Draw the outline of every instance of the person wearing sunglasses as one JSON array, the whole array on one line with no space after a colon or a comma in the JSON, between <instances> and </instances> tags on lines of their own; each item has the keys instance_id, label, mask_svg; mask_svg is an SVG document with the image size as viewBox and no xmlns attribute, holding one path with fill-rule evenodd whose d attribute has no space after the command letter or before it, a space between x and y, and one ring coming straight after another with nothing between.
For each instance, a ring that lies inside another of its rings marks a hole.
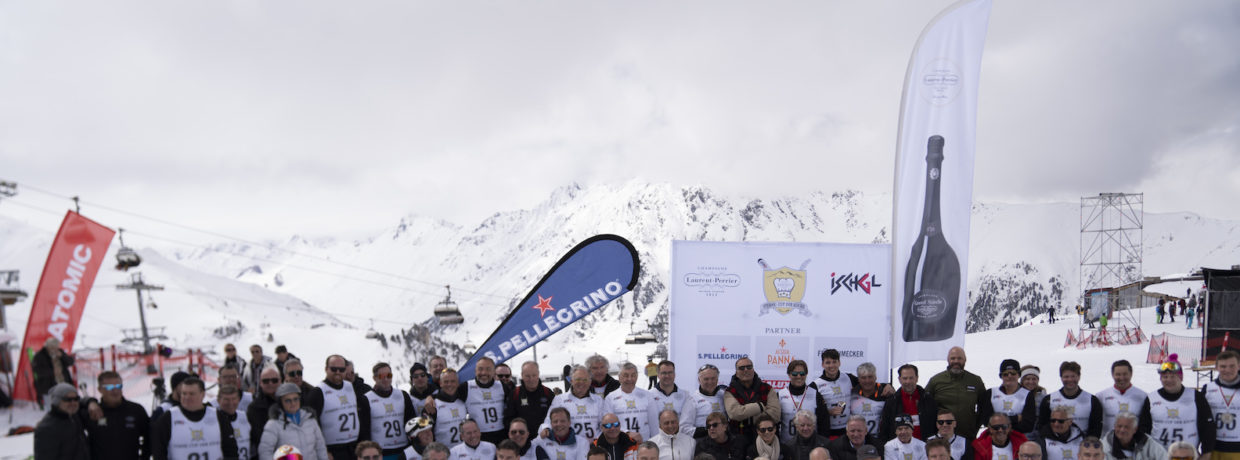
<instances>
[{"instance_id":1,"label":"person wearing sunglasses","mask_svg":"<svg viewBox=\"0 0 1240 460\"><path fill-rule=\"evenodd\" d=\"M972 442L974 458L981 460L1006 458L1011 459L1017 459L1019 446L1025 443L1027 439L1022 433L1013 431L1010 419L1006 414L996 413L989 418L987 427L978 438Z\"/></svg>"},{"instance_id":2,"label":"person wearing sunglasses","mask_svg":"<svg viewBox=\"0 0 1240 460\"><path fill-rule=\"evenodd\" d=\"M986 420L995 413L1003 413L1013 420L1013 429L1024 434L1034 431L1037 409L1035 398L1031 392L1020 385L1019 379L1021 364L1015 359L1004 359L1000 365L999 374L1002 384L982 393L978 402L978 420Z\"/></svg>"},{"instance_id":3,"label":"person wearing sunglasses","mask_svg":"<svg viewBox=\"0 0 1240 460\"><path fill-rule=\"evenodd\" d=\"M1219 378L1205 384L1201 391L1206 397L1215 420L1216 430L1216 442L1210 452L1211 460L1231 460L1240 459L1240 401L1236 401L1235 395L1240 392L1240 353L1230 349L1219 353L1216 359L1216 368Z\"/></svg>"},{"instance_id":4,"label":"person wearing sunglasses","mask_svg":"<svg viewBox=\"0 0 1240 460\"><path fill-rule=\"evenodd\" d=\"M278 368L282 373L282 382L295 384L300 389L303 407L314 408L321 408L324 404L321 398L321 392L316 393L316 388L304 380L304 368L300 359L294 357L286 361L282 369Z\"/></svg>"},{"instance_id":5,"label":"person wearing sunglasses","mask_svg":"<svg viewBox=\"0 0 1240 460\"><path fill-rule=\"evenodd\" d=\"M426 399L430 398L435 388L430 383L430 377L428 368L424 364L419 362L412 365L410 369L410 388L408 392L415 407L415 413L422 413L422 409L426 403Z\"/></svg>"},{"instance_id":6,"label":"person wearing sunglasses","mask_svg":"<svg viewBox=\"0 0 1240 460\"><path fill-rule=\"evenodd\" d=\"M1205 393L1194 389L1189 391L1182 384L1182 368L1178 360L1178 355L1173 353L1166 358L1159 368L1161 388L1149 394L1141 407L1138 424L1138 429L1149 434L1157 442L1169 449L1171 444L1177 442L1186 442L1196 449L1199 444L1203 452L1210 452L1214 449L1217 427L1215 418Z\"/></svg>"},{"instance_id":7,"label":"person wearing sunglasses","mask_svg":"<svg viewBox=\"0 0 1240 460\"><path fill-rule=\"evenodd\" d=\"M280 406L275 393L281 385L281 380L279 372L274 366L270 366L260 371L259 390L255 395L253 402L247 407L245 415L250 425L250 452L257 452L259 443L265 426L270 416L270 411L272 407Z\"/></svg>"},{"instance_id":8,"label":"person wearing sunglasses","mask_svg":"<svg viewBox=\"0 0 1240 460\"><path fill-rule=\"evenodd\" d=\"M786 372L790 381L785 388L776 390L779 402L781 419L780 430L780 441L786 444L792 443L796 436L795 418L798 412L804 410L815 414L816 420L826 422L829 418L826 404L817 389L807 385L808 365L804 360L793 360L787 365Z\"/></svg>"},{"instance_id":9,"label":"person wearing sunglasses","mask_svg":"<svg viewBox=\"0 0 1240 460\"><path fill-rule=\"evenodd\" d=\"M506 442L511 442L516 446L517 450L516 455L522 460L534 460L546 456L545 451L535 445L531 440L531 436L533 432L529 427L528 421L521 417L517 417L509 422L508 429L508 437ZM501 442L501 446L505 443Z\"/></svg>"},{"instance_id":10,"label":"person wearing sunglasses","mask_svg":"<svg viewBox=\"0 0 1240 460\"><path fill-rule=\"evenodd\" d=\"M698 378L699 388L691 394L695 404L696 419L694 423L695 427L694 438L700 438L707 435L706 418L709 414L716 412L724 413L726 421L726 416L723 399L727 387L719 384L719 370L714 364L705 364L698 369Z\"/></svg>"},{"instance_id":11,"label":"person wearing sunglasses","mask_svg":"<svg viewBox=\"0 0 1240 460\"><path fill-rule=\"evenodd\" d=\"M1038 425L1039 431L1050 423L1050 411L1052 407L1063 406L1073 407L1070 413L1074 423L1085 432L1086 436L1100 437L1102 433L1102 423L1103 413L1101 403L1095 396L1079 387L1079 383L1081 368L1078 363L1071 361L1064 361L1059 368L1060 378L1063 385L1061 389L1048 395L1043 401L1039 410Z\"/></svg>"},{"instance_id":12,"label":"person wearing sunglasses","mask_svg":"<svg viewBox=\"0 0 1240 460\"><path fill-rule=\"evenodd\" d=\"M914 438L913 433L912 418L906 415L900 415L896 417L895 426L896 438L887 442L884 447L884 458L887 460L928 460L924 441Z\"/></svg>"},{"instance_id":13,"label":"person wearing sunglasses","mask_svg":"<svg viewBox=\"0 0 1240 460\"><path fill-rule=\"evenodd\" d=\"M910 363L899 366L897 373L900 388L886 400L880 419L879 439L891 439L896 436L894 422L895 417L902 414L909 416L913 424L913 437L918 439L925 440L936 431L933 421L937 412L937 406L933 397L918 384L919 376L918 368Z\"/></svg>"},{"instance_id":14,"label":"person wearing sunglasses","mask_svg":"<svg viewBox=\"0 0 1240 460\"><path fill-rule=\"evenodd\" d=\"M510 366L506 363L500 363L496 365L496 378L504 387L506 394L512 394L516 386L516 382L513 378L513 372Z\"/></svg>"},{"instance_id":15,"label":"person wearing sunglasses","mask_svg":"<svg viewBox=\"0 0 1240 460\"><path fill-rule=\"evenodd\" d=\"M1098 437L1088 436L1082 440L1080 447L1077 454L1077 460L1102 460L1106 458L1102 448L1102 442Z\"/></svg>"},{"instance_id":16,"label":"person wearing sunglasses","mask_svg":"<svg viewBox=\"0 0 1240 460\"><path fill-rule=\"evenodd\" d=\"M694 452L695 456L705 453L710 455L717 460L744 460L748 445L747 440L729 433L729 426L725 417L721 412L712 412L707 417L707 436L697 440Z\"/></svg>"},{"instance_id":17,"label":"person wearing sunglasses","mask_svg":"<svg viewBox=\"0 0 1240 460\"><path fill-rule=\"evenodd\" d=\"M636 452L639 443L634 441L628 434L623 431L620 417L614 413L606 413L601 421L602 433L597 439L593 441L593 445L603 449L612 459L623 459L628 452Z\"/></svg>"},{"instance_id":18,"label":"person wearing sunglasses","mask_svg":"<svg viewBox=\"0 0 1240 460\"><path fill-rule=\"evenodd\" d=\"M296 447L302 454L303 460L328 460L329 452L316 413L302 405L301 393L297 386L287 382L280 385L276 392L277 404L269 408L269 418L264 424L257 454L258 459L272 458L276 449L280 446L290 445ZM279 372L272 365L271 370ZM350 456L356 454L350 451Z\"/></svg>"},{"instance_id":19,"label":"person wearing sunglasses","mask_svg":"<svg viewBox=\"0 0 1240 460\"><path fill-rule=\"evenodd\" d=\"M1096 396L1101 403L1103 410L1102 432L1106 433L1113 429L1116 415L1121 412L1130 412L1137 414L1148 396L1146 392L1132 385L1133 368L1129 361L1121 359L1114 362L1111 367L1111 374L1114 382L1113 386L1100 391Z\"/></svg>"},{"instance_id":20,"label":"person wearing sunglasses","mask_svg":"<svg viewBox=\"0 0 1240 460\"><path fill-rule=\"evenodd\" d=\"M374 379L374 386L365 394L363 404L369 405L370 421L370 440L378 444L384 457L396 458L409 444L404 428L408 422L416 417L417 413L409 395L393 386L393 372L389 363L379 362L372 366L372 375Z\"/></svg>"},{"instance_id":21,"label":"person wearing sunglasses","mask_svg":"<svg viewBox=\"0 0 1240 460\"><path fill-rule=\"evenodd\" d=\"M779 427L779 422L767 414L762 414L757 417L756 428L757 435L753 442L748 443L746 458L751 459L761 457L773 460L788 460L791 449L780 442L777 432Z\"/></svg>"},{"instance_id":22,"label":"person wearing sunglasses","mask_svg":"<svg viewBox=\"0 0 1240 460\"><path fill-rule=\"evenodd\" d=\"M775 420L780 420L780 406L777 393L756 374L752 360L748 358L738 358L735 363L735 371L724 396L724 407L733 431L739 433L749 439L757 438L756 425L758 416L764 414Z\"/></svg>"},{"instance_id":23,"label":"person wearing sunglasses","mask_svg":"<svg viewBox=\"0 0 1240 460\"><path fill-rule=\"evenodd\" d=\"M653 435L654 425L649 423L649 415L651 400L651 392L636 387L638 372L636 365L627 362L622 364L619 376L620 388L616 391L612 391L605 397L606 403L606 411L616 416L628 438L636 445ZM602 432L607 433L605 427Z\"/></svg>"},{"instance_id":24,"label":"person wearing sunglasses","mask_svg":"<svg viewBox=\"0 0 1240 460\"><path fill-rule=\"evenodd\" d=\"M88 436L92 458L113 458L132 459L145 458L149 454L150 446L148 442L150 422L146 411L141 405L124 398L122 380L119 374L114 371L104 371L97 378L98 387L100 394L100 400L88 399L79 403L87 409L88 418L83 420Z\"/></svg>"},{"instance_id":25,"label":"person wearing sunglasses","mask_svg":"<svg viewBox=\"0 0 1240 460\"><path fill-rule=\"evenodd\" d=\"M243 370L241 375L242 381L242 391L252 391L259 388L260 383L260 377L264 369L269 366L274 367L274 362L272 358L263 354L262 345L254 344L249 347L251 357L247 367ZM278 369L277 367L277 375L280 375Z\"/></svg>"},{"instance_id":26,"label":"person wearing sunglasses","mask_svg":"<svg viewBox=\"0 0 1240 460\"><path fill-rule=\"evenodd\" d=\"M955 460L973 460L973 448L970 442L965 437L957 435L955 431L956 419L953 413L946 409L940 409L937 414L935 423L936 433L927 438L927 442L937 440L944 442L949 446L951 458Z\"/></svg>"},{"instance_id":27,"label":"person wearing sunglasses","mask_svg":"<svg viewBox=\"0 0 1240 460\"><path fill-rule=\"evenodd\" d=\"M370 435L370 404L358 403L366 401L363 389L346 380L345 375L348 369L348 362L342 355L330 355L325 361L325 379L313 388L306 403L319 417L320 427L329 452L334 460L353 460L357 441L368 440Z\"/></svg>"},{"instance_id":28,"label":"person wearing sunglasses","mask_svg":"<svg viewBox=\"0 0 1240 460\"><path fill-rule=\"evenodd\" d=\"M237 350L234 344L230 343L226 343L224 348L225 354L225 358L221 366L226 366L231 365L238 370L239 377L242 372L247 368L247 364L246 360L237 354Z\"/></svg>"},{"instance_id":29,"label":"person wearing sunglasses","mask_svg":"<svg viewBox=\"0 0 1240 460\"><path fill-rule=\"evenodd\" d=\"M1080 444L1085 437L1083 430L1073 424L1069 416L1070 406L1060 406L1052 409L1050 416L1050 424L1039 432L1038 442L1042 449L1047 460L1071 460L1076 459Z\"/></svg>"},{"instance_id":30,"label":"person wearing sunglasses","mask_svg":"<svg viewBox=\"0 0 1240 460\"><path fill-rule=\"evenodd\" d=\"M1138 416L1130 412L1121 412L1116 418L1114 429L1102 438L1103 451L1107 458L1139 460L1163 460L1167 458L1167 453L1166 449L1147 435L1138 431Z\"/></svg>"},{"instance_id":31,"label":"person wearing sunglasses","mask_svg":"<svg viewBox=\"0 0 1240 460\"><path fill-rule=\"evenodd\" d=\"M1170 460L1197 460L1198 456L1197 455L1196 447L1184 441L1181 441L1172 443L1168 450L1168 456Z\"/></svg>"},{"instance_id":32,"label":"person wearing sunglasses","mask_svg":"<svg viewBox=\"0 0 1240 460\"><path fill-rule=\"evenodd\" d=\"M90 447L85 436L81 420L78 414L80 407L80 397L75 387L68 383L56 383L48 390L46 399L50 409L37 424L34 433L34 458L43 459L87 460L91 458Z\"/></svg>"}]
</instances>

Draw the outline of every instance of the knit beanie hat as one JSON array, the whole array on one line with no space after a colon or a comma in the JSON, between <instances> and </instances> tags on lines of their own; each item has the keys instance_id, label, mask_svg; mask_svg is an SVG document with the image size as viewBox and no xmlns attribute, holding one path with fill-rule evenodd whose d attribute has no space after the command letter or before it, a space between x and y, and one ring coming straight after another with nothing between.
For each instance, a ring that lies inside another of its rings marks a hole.
<instances>
[{"instance_id":1,"label":"knit beanie hat","mask_svg":"<svg viewBox=\"0 0 1240 460\"><path fill-rule=\"evenodd\" d=\"M55 406L59 405L62 399L76 392L76 390L74 386L68 383L59 383L52 387L48 393L50 405Z\"/></svg>"}]
</instances>

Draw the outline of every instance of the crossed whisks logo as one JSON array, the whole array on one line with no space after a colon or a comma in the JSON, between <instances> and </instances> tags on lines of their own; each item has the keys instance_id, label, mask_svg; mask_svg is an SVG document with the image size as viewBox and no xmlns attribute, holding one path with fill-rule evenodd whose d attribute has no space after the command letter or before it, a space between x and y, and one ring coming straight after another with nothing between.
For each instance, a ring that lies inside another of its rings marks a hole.
<instances>
[{"instance_id":1,"label":"crossed whisks logo","mask_svg":"<svg viewBox=\"0 0 1240 460\"><path fill-rule=\"evenodd\" d=\"M806 266L812 261L808 258L802 263L799 269L792 269L786 266L775 269L771 269L764 259L758 259L758 264L764 269L763 286L766 302L762 304L759 316L766 315L773 310L785 315L792 311L796 311L805 316L811 315L806 305L802 301L804 296L806 284Z\"/></svg>"}]
</instances>

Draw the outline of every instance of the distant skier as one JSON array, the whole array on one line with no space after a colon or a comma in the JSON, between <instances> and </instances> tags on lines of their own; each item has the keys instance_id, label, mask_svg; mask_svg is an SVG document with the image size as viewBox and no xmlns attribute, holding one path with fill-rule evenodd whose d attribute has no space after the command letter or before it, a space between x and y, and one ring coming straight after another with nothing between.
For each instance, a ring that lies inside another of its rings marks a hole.
<instances>
[{"instance_id":1,"label":"distant skier","mask_svg":"<svg viewBox=\"0 0 1240 460\"><path fill-rule=\"evenodd\" d=\"M1052 306L1048 306L1048 323L1053 324L1055 323L1055 307Z\"/></svg>"},{"instance_id":2,"label":"distant skier","mask_svg":"<svg viewBox=\"0 0 1240 460\"><path fill-rule=\"evenodd\" d=\"M1156 316L1156 321L1159 325L1163 322L1163 318L1165 313L1164 301L1163 299L1159 299L1158 303L1155 310Z\"/></svg>"},{"instance_id":3,"label":"distant skier","mask_svg":"<svg viewBox=\"0 0 1240 460\"><path fill-rule=\"evenodd\" d=\"M1186 317L1186 329L1191 329L1193 324L1193 320L1195 312L1195 308L1191 307L1186 307L1185 313Z\"/></svg>"}]
</instances>

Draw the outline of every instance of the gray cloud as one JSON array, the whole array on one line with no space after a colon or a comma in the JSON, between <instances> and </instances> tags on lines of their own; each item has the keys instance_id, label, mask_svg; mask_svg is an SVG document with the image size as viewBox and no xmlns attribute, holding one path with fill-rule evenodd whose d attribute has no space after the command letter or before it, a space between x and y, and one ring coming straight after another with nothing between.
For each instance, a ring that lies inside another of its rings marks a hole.
<instances>
[{"instance_id":1,"label":"gray cloud","mask_svg":"<svg viewBox=\"0 0 1240 460\"><path fill-rule=\"evenodd\" d=\"M5 177L182 222L257 234L324 233L388 225L406 213L432 215L469 225L494 211L532 205L564 183L641 179L706 185L731 194L793 193L846 188L889 191L901 84L913 43L926 22L950 2L781 3L549 2L510 4L373 2L342 8L335 2L207 2L180 4L133 2L15 2L0 6L0 26L8 44L0 53L0 112L0 155ZM1235 207L1202 195L1237 196L1240 59L1232 49L1240 40L1240 5L1224 2L998 2L993 9L983 65L975 196L1012 201L1070 200L1102 191L1146 191L1148 210L1188 210L1240 219Z\"/></svg>"}]
</instances>

